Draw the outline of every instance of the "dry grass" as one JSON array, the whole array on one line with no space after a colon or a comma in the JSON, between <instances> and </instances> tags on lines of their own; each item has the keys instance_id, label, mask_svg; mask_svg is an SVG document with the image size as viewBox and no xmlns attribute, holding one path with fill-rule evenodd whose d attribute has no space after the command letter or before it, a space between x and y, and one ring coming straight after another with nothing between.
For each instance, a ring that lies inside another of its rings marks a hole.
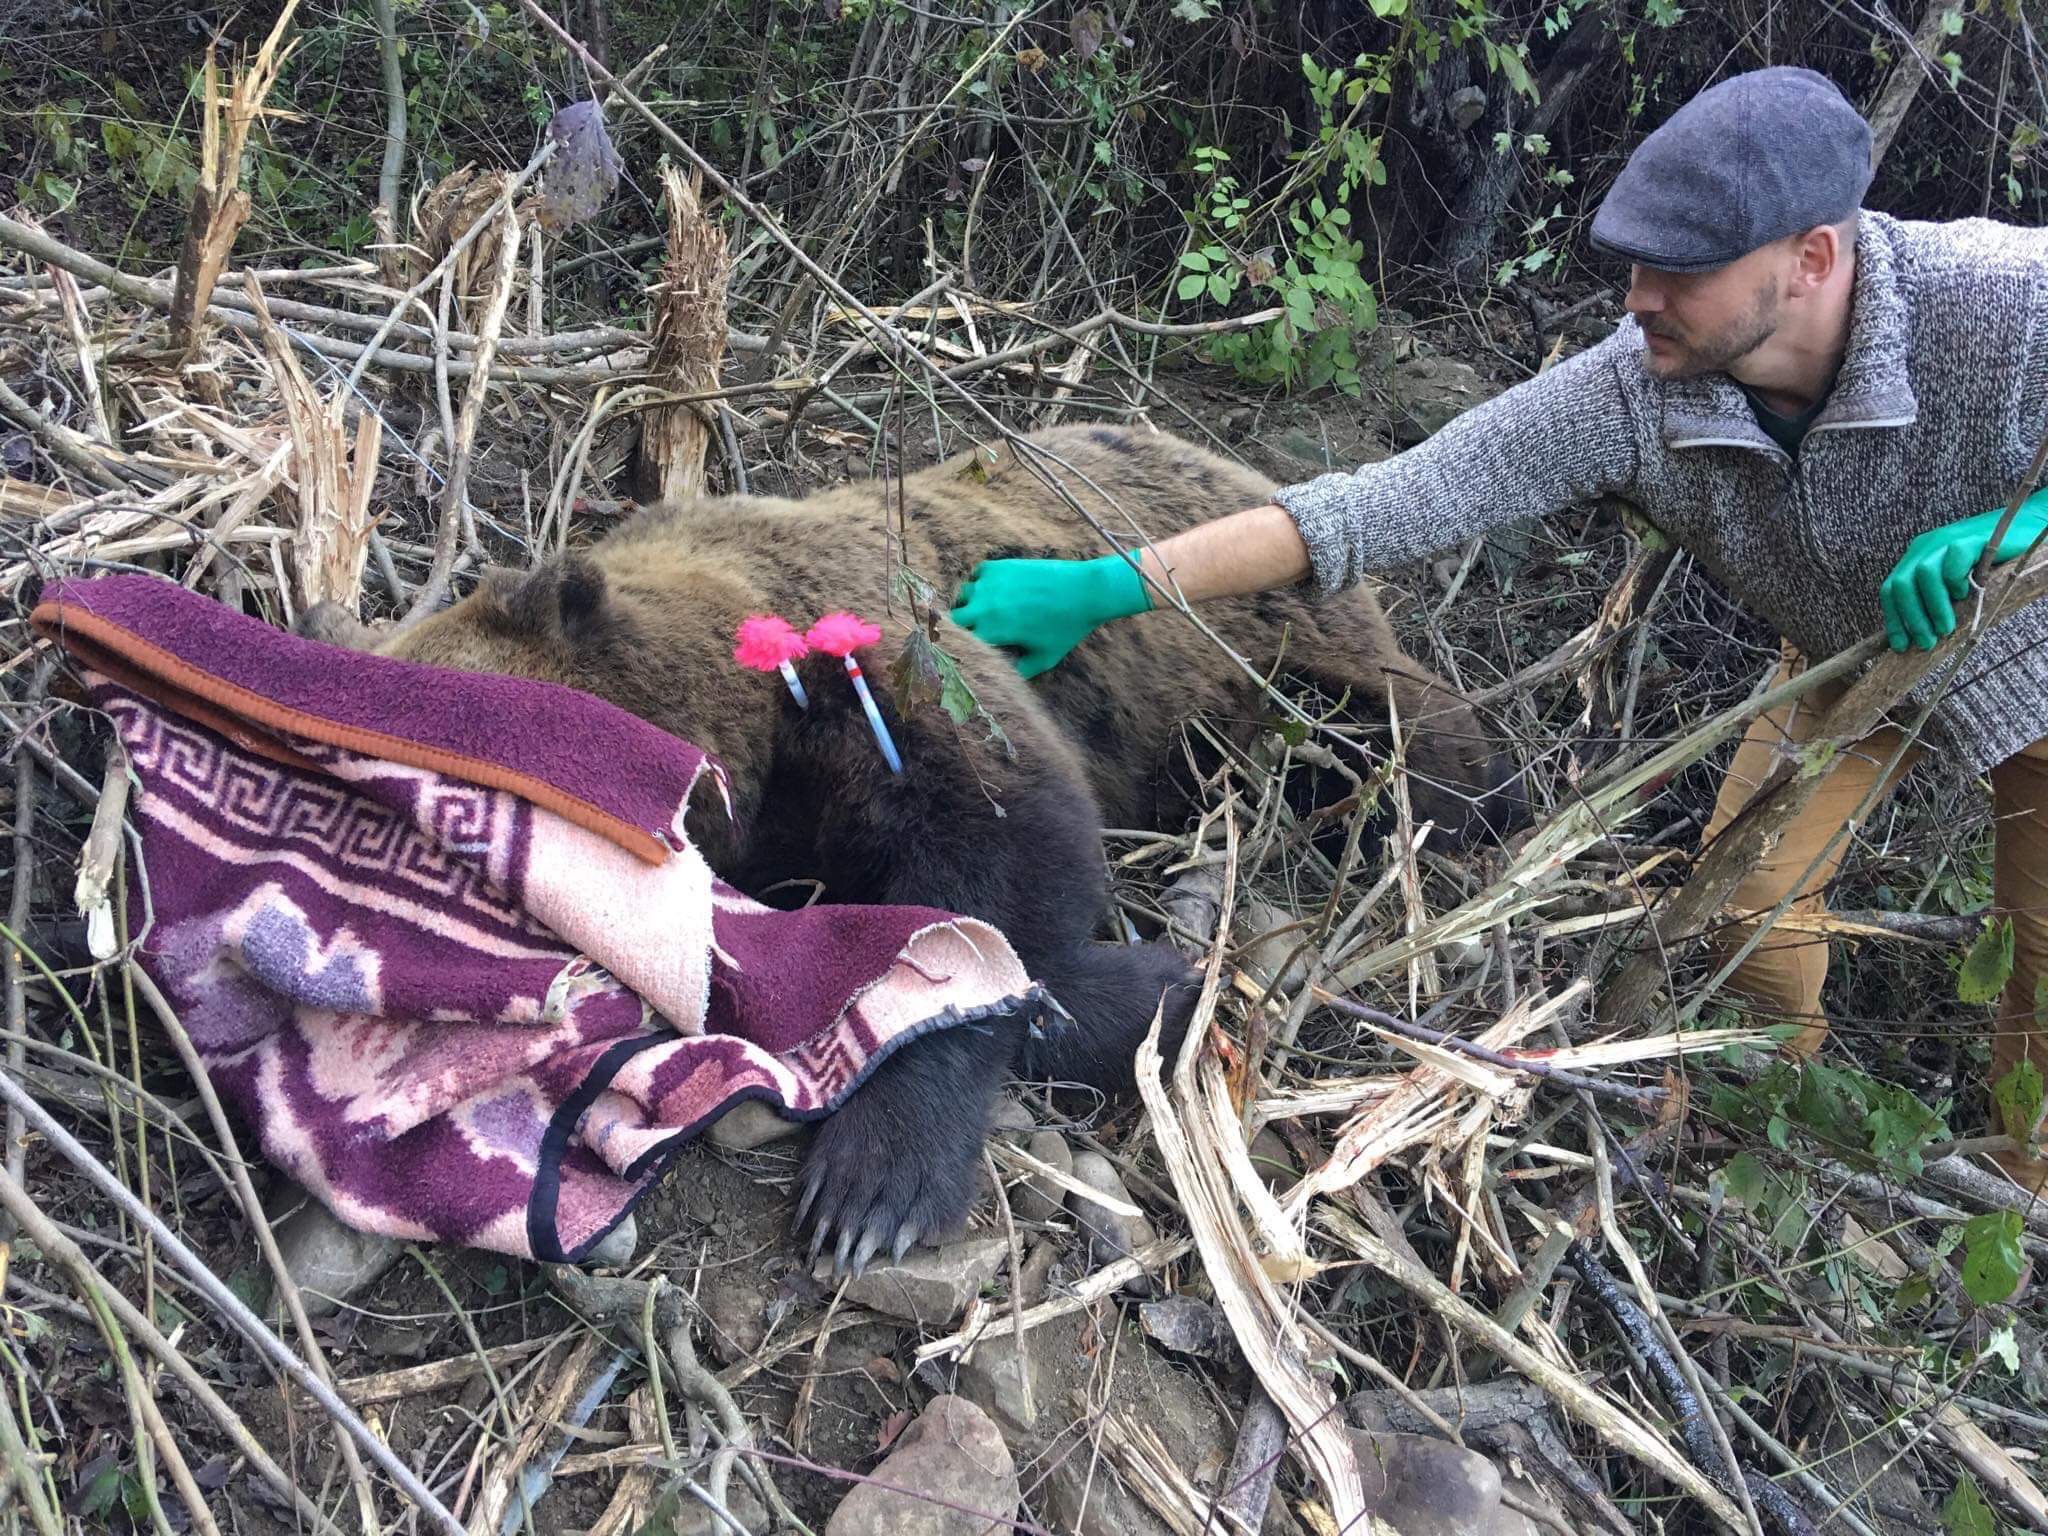
<instances>
[{"instance_id":1,"label":"dry grass","mask_svg":"<svg viewBox=\"0 0 2048 1536\"><path fill-rule=\"evenodd\" d=\"M675 1440L675 1424L719 1422L717 1394L667 1401L623 1350L655 1346L654 1312L591 1333L556 1310L528 1342L488 1347L450 1291L472 1348L398 1371L338 1371L341 1398L311 1396L325 1368L303 1317L271 1343L308 1361L284 1429L238 1358L227 1318L177 1257L253 1269L268 1222L203 1094L162 1047L176 1032L109 922L126 879L119 770L20 618L36 584L59 572L143 568L284 624L318 600L420 614L490 558L515 562L595 528L622 499L638 410L698 442L656 459L658 481L714 444L713 481L814 480L848 451L902 469L901 422L944 417L985 438L1060 410L1119 407L1082 366L1109 337L1182 345L1188 329L986 298L938 264L923 294L855 297L818 269L811 299L774 343L725 324L726 245L697 212L698 189L669 172L672 260L640 332L559 314L531 181L545 166L460 174L418 199L404 250L317 273L233 268L235 191L219 173L262 105L266 53L207 103L220 149L175 280L119 272L19 218L0 220L0 412L13 436L0 492L11 635L0 660L15 777L7 1081L14 1120L0 1197L13 1217L0 1369L0 1474L15 1525L57 1532L93 1459L69 1449L64 1427L97 1403L96 1444L134 1475L139 1523L166 1530L181 1498L203 1531L208 1509L294 1509L309 1528L362 1526L496 1529L530 1469L610 1481L593 1529L628 1530L679 1470L717 1490L773 1435L745 1426ZM1215 1303L1251 1376L1285 1421L1285 1461L1254 1466L1315 1529L1368 1529L1348 1422L1372 1396L1442 1421L1421 1392L1502 1370L1538 1384L1569 1428L1571 1517L1588 1528L1749 1530L1760 1513L1726 1458L1777 1479L1812 1515L1859 1533L1909 1528L1887 1462L1938 1503L1960 1457L2008 1517L2048 1530L2048 1507L2021 1456L2044 1443L2030 1393L2044 1360L2030 1313L1968 1303L1939 1244L1967 1213L2013 1202L1992 1183L1853 1166L1809 1138L1775 1149L1714 1114L1712 1070L1769 1039L1755 1021L1677 1028L1704 1003L1690 950L1666 953L1641 1016L1603 1029L1589 1006L1619 946L1683 876L1706 765L1758 706L1754 671L1696 572L1615 540L1601 559L1492 606L1413 603L1403 622L1519 738L1546 817L1510 849L1449 860L1401 810L1383 842L1360 806L1338 827L1305 826L1286 807L1286 779L1354 742L1272 736L1216 774L1197 824L1174 835L1111 838L1125 913L1178 934L1209 966L1198 1030L1113 1138L1162 1240L1027 1307L991 1303L909 1352L912 1364L954 1357L983 1339L1116 1309L1121 1286L1148 1273ZM1238 1489L1201 1486L1152 1429L1110 1406L1098 1426L1108 1459L1172 1530L1233 1529ZM415 1458L423 1504L376 1455L405 1402L469 1388L474 1411ZM1746 1149L1803 1178L1798 1240L1730 1192L1722 1168ZM1599 1253L1656 1328L1626 1339L1584 1301L1573 1255ZM50 974L25 935L71 914L95 919L94 968ZM19 1096L77 1134L133 1206L84 1183ZM1532 655L1496 621L1520 602L1585 617ZM1709 1408L1719 1440L1703 1452L1648 1358L1662 1352ZM112 1374L88 1388L48 1338L100 1339ZM1908 951L1916 940L1877 915L1835 931ZM201 1484L216 1454L249 1469L231 1498ZM1866 990L1916 973L1890 953L1860 962ZM611 1424L611 1449L570 1447L569 1422ZM156 1408L162 1372L184 1383L175 1429ZM1181 425L1146 372L1137 407ZM1488 584L1471 549L1443 588ZM777 1347L822 1350L832 1315ZM1858 861L1850 882L1882 874L1882 853ZM1045 1171L1006 1151L1004 1176ZM1862 1375L1813 1360L1882 1361ZM1294 1172L1270 1183L1275 1146Z\"/></svg>"}]
</instances>

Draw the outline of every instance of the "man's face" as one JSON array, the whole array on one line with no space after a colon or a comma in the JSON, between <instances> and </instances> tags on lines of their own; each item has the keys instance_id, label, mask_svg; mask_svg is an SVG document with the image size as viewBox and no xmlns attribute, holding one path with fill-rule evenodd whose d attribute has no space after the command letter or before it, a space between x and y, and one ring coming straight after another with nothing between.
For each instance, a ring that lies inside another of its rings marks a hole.
<instances>
[{"instance_id":1,"label":"man's face","mask_svg":"<svg viewBox=\"0 0 2048 1536\"><path fill-rule=\"evenodd\" d=\"M1636 317L1645 335L1645 364L1652 376L1666 380L1688 379L1715 372L1725 372L1768 340L1778 328L1784 291L1784 252L1775 244L1753 252L1724 267L1705 272L1678 274L1634 265L1625 308Z\"/></svg>"}]
</instances>

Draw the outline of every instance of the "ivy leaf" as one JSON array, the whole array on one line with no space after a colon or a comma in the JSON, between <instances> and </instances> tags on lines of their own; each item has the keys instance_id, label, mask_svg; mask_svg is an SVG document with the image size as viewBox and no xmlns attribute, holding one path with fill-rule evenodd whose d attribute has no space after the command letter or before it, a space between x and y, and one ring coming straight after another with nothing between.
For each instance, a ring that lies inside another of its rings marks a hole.
<instances>
[{"instance_id":1,"label":"ivy leaf","mask_svg":"<svg viewBox=\"0 0 2048 1536\"><path fill-rule=\"evenodd\" d=\"M1971 1475L1964 1471L1955 1489L1943 1505L1941 1515L1944 1530L1951 1536L1997 1536L1993 1515Z\"/></svg>"},{"instance_id":2,"label":"ivy leaf","mask_svg":"<svg viewBox=\"0 0 2048 1536\"><path fill-rule=\"evenodd\" d=\"M2029 1140L2040 1114L2044 1092L2043 1080L2039 1071L2030 1060L2023 1060L1997 1080L1993 1087L1993 1096L2005 1134L2023 1145Z\"/></svg>"},{"instance_id":3,"label":"ivy leaf","mask_svg":"<svg viewBox=\"0 0 2048 1536\"><path fill-rule=\"evenodd\" d=\"M2014 968L2014 930L2010 919L2001 919L1989 925L1977 939L1960 966L1957 977L1957 997L1963 1003L1973 1006L1995 1001L2010 978Z\"/></svg>"},{"instance_id":4,"label":"ivy leaf","mask_svg":"<svg viewBox=\"0 0 2048 1536\"><path fill-rule=\"evenodd\" d=\"M87 1517L102 1516L110 1511L120 1499L122 1474L119 1463L112 1454L103 1452L86 1465L79 1474L76 1490L66 1502L67 1512Z\"/></svg>"},{"instance_id":5,"label":"ivy leaf","mask_svg":"<svg viewBox=\"0 0 2048 1536\"><path fill-rule=\"evenodd\" d=\"M1916 1275L1901 1284L1893 1296L1893 1309L1895 1313L1903 1313L1925 1303L1932 1296L1932 1287L1926 1277Z\"/></svg>"},{"instance_id":6,"label":"ivy leaf","mask_svg":"<svg viewBox=\"0 0 2048 1536\"><path fill-rule=\"evenodd\" d=\"M2019 1355L2015 1327L2009 1322L1993 1332L1985 1346L1985 1351L1999 1359L2009 1374L2017 1374L2019 1367Z\"/></svg>"},{"instance_id":7,"label":"ivy leaf","mask_svg":"<svg viewBox=\"0 0 2048 1536\"><path fill-rule=\"evenodd\" d=\"M1014 746L995 718L982 705L955 658L934 644L922 630L912 630L888 671L897 707L906 717L934 703L961 726L978 719L986 726L988 739L996 742L1006 757L1015 758Z\"/></svg>"},{"instance_id":8,"label":"ivy leaf","mask_svg":"<svg viewBox=\"0 0 2048 1536\"><path fill-rule=\"evenodd\" d=\"M1746 1151L1730 1161L1722 1171L1722 1181L1728 1196L1751 1208L1756 1207L1766 1187L1767 1174L1761 1160Z\"/></svg>"},{"instance_id":9,"label":"ivy leaf","mask_svg":"<svg viewBox=\"0 0 2048 1536\"><path fill-rule=\"evenodd\" d=\"M2022 1220L2016 1211L1997 1211L1976 1216L1964 1224L1963 1237L1965 1252L1962 1277L1965 1293L1979 1306L2005 1301L2016 1291L2023 1260L2021 1248Z\"/></svg>"}]
</instances>

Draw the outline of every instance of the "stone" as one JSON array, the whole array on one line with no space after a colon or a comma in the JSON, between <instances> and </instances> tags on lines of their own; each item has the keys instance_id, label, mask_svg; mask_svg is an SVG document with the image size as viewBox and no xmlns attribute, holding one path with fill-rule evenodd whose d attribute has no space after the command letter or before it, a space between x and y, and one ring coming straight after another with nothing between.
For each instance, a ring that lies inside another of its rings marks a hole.
<instances>
[{"instance_id":1,"label":"stone","mask_svg":"<svg viewBox=\"0 0 2048 1536\"><path fill-rule=\"evenodd\" d=\"M681 1495L675 1506L673 1521L660 1527L674 1536L733 1536L732 1528L704 1502L685 1490L680 1490ZM772 1529L773 1523L768 1513L743 1477L736 1473L729 1479L724 1508L750 1533L763 1533Z\"/></svg>"},{"instance_id":2,"label":"stone","mask_svg":"<svg viewBox=\"0 0 2048 1536\"><path fill-rule=\"evenodd\" d=\"M630 1265L638 1247L637 1221L630 1212L602 1239L586 1253L582 1262L586 1266L616 1269L624 1269Z\"/></svg>"},{"instance_id":3,"label":"stone","mask_svg":"<svg viewBox=\"0 0 2048 1536\"><path fill-rule=\"evenodd\" d=\"M825 1536L981 1536L993 1523L1000 1529L1015 1516L1021 1497L1016 1467L999 1429L981 1409L958 1395L937 1396L903 1432L872 1475L876 1483L856 1485L839 1504L825 1525Z\"/></svg>"},{"instance_id":4,"label":"stone","mask_svg":"<svg viewBox=\"0 0 2048 1536\"><path fill-rule=\"evenodd\" d=\"M1053 1335L1042 1341L1037 1335L1048 1331L1043 1328L1026 1333L1027 1347L1020 1351L1014 1335L997 1325L975 1344L970 1355L956 1366L956 1390L992 1416L1007 1432L1028 1432L1036 1426L1043 1405L1039 1354Z\"/></svg>"},{"instance_id":5,"label":"stone","mask_svg":"<svg viewBox=\"0 0 2048 1536\"><path fill-rule=\"evenodd\" d=\"M1283 1136L1274 1125L1268 1124L1255 1134L1248 1148L1248 1155L1256 1172L1276 1195L1284 1193L1299 1181L1301 1172L1298 1162Z\"/></svg>"},{"instance_id":6,"label":"stone","mask_svg":"<svg viewBox=\"0 0 2048 1536\"><path fill-rule=\"evenodd\" d=\"M711 1144L727 1151L746 1151L795 1134L801 1127L800 1123L782 1116L762 1100L743 1100L710 1125L703 1134Z\"/></svg>"},{"instance_id":7,"label":"stone","mask_svg":"<svg viewBox=\"0 0 2048 1536\"><path fill-rule=\"evenodd\" d=\"M1465 411L1498 393L1468 364L1434 354L1419 353L1395 364L1388 381L1395 406L1390 424L1396 444L1406 447L1426 439Z\"/></svg>"},{"instance_id":8,"label":"stone","mask_svg":"<svg viewBox=\"0 0 2048 1536\"><path fill-rule=\"evenodd\" d=\"M874 1264L846 1285L845 1300L888 1316L923 1325L941 1326L954 1320L996 1275L1009 1254L1006 1237L970 1238L935 1249L914 1250L900 1263ZM830 1275L830 1260L820 1261L819 1279Z\"/></svg>"},{"instance_id":9,"label":"stone","mask_svg":"<svg viewBox=\"0 0 2048 1536\"><path fill-rule=\"evenodd\" d=\"M1222 873L1219 866L1206 865L1182 873L1159 895L1158 905L1171 924L1166 937L1193 961L1204 958L1220 921L1223 893Z\"/></svg>"},{"instance_id":10,"label":"stone","mask_svg":"<svg viewBox=\"0 0 2048 1536\"><path fill-rule=\"evenodd\" d=\"M1095 1268L1128 1256L1156 1239L1156 1233L1144 1215L1126 1216L1093 1202L1076 1192L1067 1194L1067 1208L1090 1237L1090 1264ZM1100 1154L1085 1150L1072 1155L1072 1174L1079 1183L1127 1204L1135 1204L1114 1166Z\"/></svg>"},{"instance_id":11,"label":"stone","mask_svg":"<svg viewBox=\"0 0 2048 1536\"><path fill-rule=\"evenodd\" d=\"M347 1226L316 1198L296 1185L288 1186L300 1201L282 1220L273 1221L273 1230L286 1271L299 1288L308 1317L326 1316L379 1279L403 1253L404 1245L397 1239L366 1233Z\"/></svg>"},{"instance_id":12,"label":"stone","mask_svg":"<svg viewBox=\"0 0 2048 1536\"><path fill-rule=\"evenodd\" d=\"M765 1341L770 1325L769 1311L776 1291L769 1272L759 1263L723 1262L705 1265L700 1272L698 1302L708 1323L706 1343L711 1354L726 1365L751 1356ZM811 1290L801 1269L792 1278L805 1292Z\"/></svg>"},{"instance_id":13,"label":"stone","mask_svg":"<svg viewBox=\"0 0 2048 1536\"><path fill-rule=\"evenodd\" d=\"M1021 1221L1045 1222L1054 1218L1063 1209L1067 1191L1041 1174L1033 1171L1026 1174L1011 1193L1012 1213ZM1072 1173L1074 1156L1065 1138L1058 1131L1039 1130L1031 1136L1024 1149L1030 1156L1068 1175Z\"/></svg>"},{"instance_id":14,"label":"stone","mask_svg":"<svg viewBox=\"0 0 2048 1536\"><path fill-rule=\"evenodd\" d=\"M1126 1486L1107 1457L1092 1457L1085 1439L1052 1464L1035 1495L1047 1530L1078 1536L1173 1536L1173 1530L1139 1497Z\"/></svg>"},{"instance_id":15,"label":"stone","mask_svg":"<svg viewBox=\"0 0 2048 1536\"><path fill-rule=\"evenodd\" d=\"M1355 1430L1350 1432L1358 1461L1366 1506L1374 1516L1407 1536L1466 1536L1491 1529L1500 1510L1501 1474L1489 1458L1441 1439L1412 1434Z\"/></svg>"},{"instance_id":16,"label":"stone","mask_svg":"<svg viewBox=\"0 0 2048 1536\"><path fill-rule=\"evenodd\" d=\"M1312 931L1298 925L1298 920L1263 900L1252 898L1244 903L1233 926L1233 941L1244 947L1242 967L1261 988L1271 987L1277 975L1282 991L1297 991L1306 981L1314 951L1312 946L1304 947L1304 941L1312 937Z\"/></svg>"},{"instance_id":17,"label":"stone","mask_svg":"<svg viewBox=\"0 0 2048 1536\"><path fill-rule=\"evenodd\" d=\"M992 1133L1005 1135L1014 1140L1020 1140L1036 1132L1038 1128L1036 1120L1030 1109L1014 1097L1006 1094L998 1098L991 1115L990 1127Z\"/></svg>"},{"instance_id":18,"label":"stone","mask_svg":"<svg viewBox=\"0 0 2048 1536\"><path fill-rule=\"evenodd\" d=\"M1105 1410L1116 1414L1128 1426L1141 1425L1156 1436L1173 1462L1202 1492L1214 1496L1226 1471L1236 1434L1217 1408L1200 1373L1172 1363L1163 1352L1147 1344L1128 1320L1121 1340L1105 1340L1084 1357L1077 1337L1069 1336L1064 1358L1045 1358L1044 1433L1027 1465L1026 1490L1046 1529L1068 1536L1171 1536L1173 1529L1123 1482L1108 1458L1093 1451L1099 1416ZM1116 1363L1113 1389L1105 1405L1097 1406L1093 1381L1113 1346ZM1302 1529L1282 1516L1286 1501L1276 1496L1269 1510L1266 1529ZM1024 1441L1011 1441L1023 1457Z\"/></svg>"}]
</instances>

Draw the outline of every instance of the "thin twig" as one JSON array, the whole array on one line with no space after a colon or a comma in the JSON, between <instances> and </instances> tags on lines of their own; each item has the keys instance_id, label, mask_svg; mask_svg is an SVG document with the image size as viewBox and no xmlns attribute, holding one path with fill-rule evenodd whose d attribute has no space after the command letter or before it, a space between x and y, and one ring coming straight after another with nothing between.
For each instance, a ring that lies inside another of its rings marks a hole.
<instances>
[{"instance_id":1,"label":"thin twig","mask_svg":"<svg viewBox=\"0 0 2048 1536\"><path fill-rule=\"evenodd\" d=\"M239 1299L222 1278L171 1229L9 1075L0 1072L0 1098L18 1108L31 1127L58 1153L151 1237L193 1285L277 1368L310 1395L423 1513L432 1526L450 1536L466 1536L461 1525L386 1442L368 1428L332 1387ZM20 1187L0 1174L0 1201L8 1190Z\"/></svg>"}]
</instances>

